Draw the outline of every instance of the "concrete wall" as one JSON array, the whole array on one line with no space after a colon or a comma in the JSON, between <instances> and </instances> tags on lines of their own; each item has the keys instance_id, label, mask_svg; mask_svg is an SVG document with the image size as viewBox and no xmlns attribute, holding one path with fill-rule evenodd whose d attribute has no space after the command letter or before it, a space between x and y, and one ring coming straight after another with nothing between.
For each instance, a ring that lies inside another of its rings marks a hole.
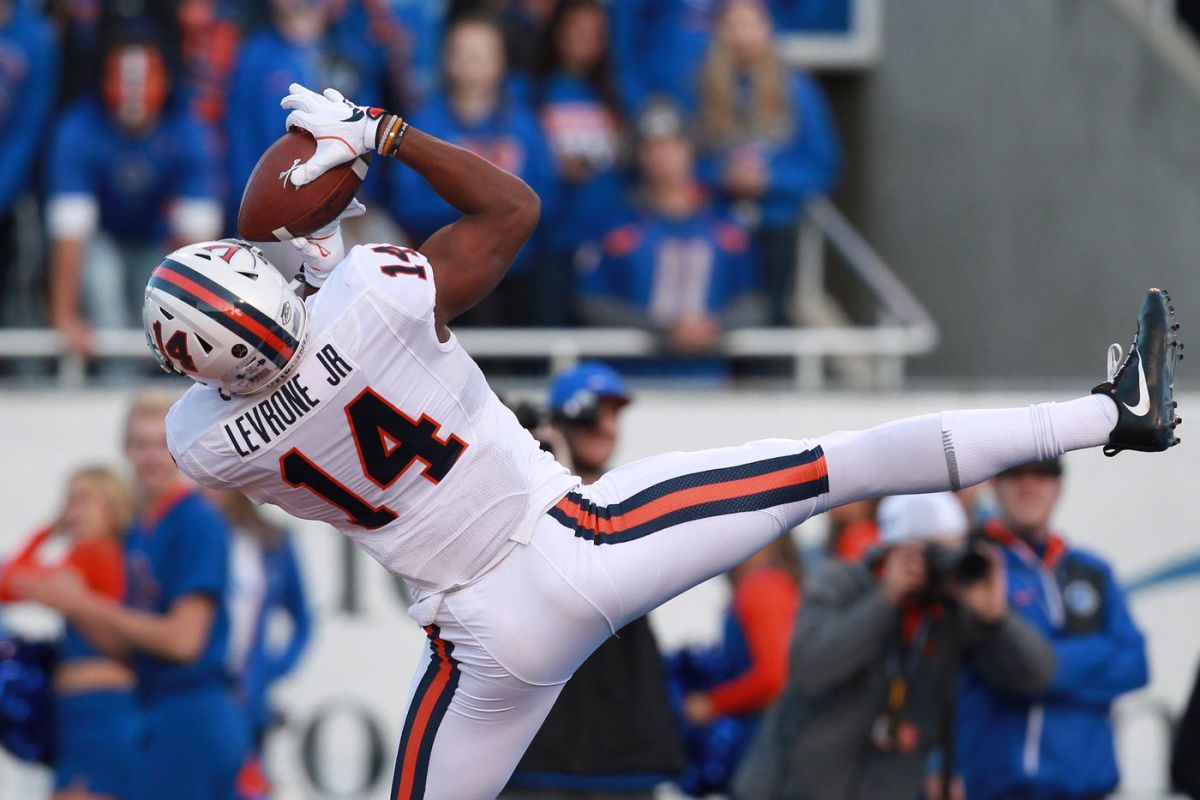
<instances>
[{"instance_id":1,"label":"concrete wall","mask_svg":"<svg viewBox=\"0 0 1200 800\"><path fill-rule=\"evenodd\" d=\"M916 365L916 374L971 377L1093 375L1107 341L1128 339L1141 290L1155 284L1173 290L1186 328L1200 330L1200 144L1200 95L1111 0L888 0L886 8L884 61L865 77L831 82L847 143L847 170L839 199L877 247L928 304L946 334L939 352ZM1181 61L1200 71L1200 60L1186 51Z\"/></svg>"}]
</instances>

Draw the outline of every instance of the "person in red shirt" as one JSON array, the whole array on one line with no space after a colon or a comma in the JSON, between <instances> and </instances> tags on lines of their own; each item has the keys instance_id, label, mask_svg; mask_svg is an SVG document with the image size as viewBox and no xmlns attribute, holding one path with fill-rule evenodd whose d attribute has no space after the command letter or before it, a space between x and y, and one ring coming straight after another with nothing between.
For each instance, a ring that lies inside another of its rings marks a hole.
<instances>
[{"instance_id":1,"label":"person in red shirt","mask_svg":"<svg viewBox=\"0 0 1200 800\"><path fill-rule=\"evenodd\" d=\"M735 676L703 692L693 692L684 697L683 712L689 722L700 726L722 716L759 714L777 697L786 683L789 644L800 602L802 570L800 555L790 536L782 536L728 572L733 588L733 596L725 630L723 648L739 655L748 668Z\"/></svg>"},{"instance_id":2,"label":"person in red shirt","mask_svg":"<svg viewBox=\"0 0 1200 800\"><path fill-rule=\"evenodd\" d=\"M53 680L57 702L55 720L56 731L55 800L122 800L131 787L138 725L133 689L136 680L129 664L103 655L75 625L66 623ZM121 539L132 518L133 500L127 485L114 471L106 467L88 467L76 471L69 479L64 505L54 522L39 530L0 569L0 603L26 600L27 590L47 577L63 571L74 573L103 602L121 603L126 592Z\"/></svg>"}]
</instances>

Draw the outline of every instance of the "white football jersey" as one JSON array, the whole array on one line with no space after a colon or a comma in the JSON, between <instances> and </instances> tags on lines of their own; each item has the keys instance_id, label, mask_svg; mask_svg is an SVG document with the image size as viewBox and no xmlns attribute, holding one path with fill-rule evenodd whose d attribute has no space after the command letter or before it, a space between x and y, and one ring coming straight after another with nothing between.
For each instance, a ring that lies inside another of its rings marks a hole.
<instances>
[{"instance_id":1,"label":"white football jersey","mask_svg":"<svg viewBox=\"0 0 1200 800\"><path fill-rule=\"evenodd\" d=\"M168 446L182 471L206 487L241 490L256 501L273 503L296 517L327 522L355 540L385 567L423 590L438 591L463 585L499 559L515 541L528 541L537 518L580 482L543 450L490 388L483 374L453 336L442 344L434 328L435 277L425 258L414 250L388 245L355 246L317 294L307 300L310 321L299 364L275 390L223 401L215 390L195 384L172 409L167 419Z\"/></svg>"}]
</instances>

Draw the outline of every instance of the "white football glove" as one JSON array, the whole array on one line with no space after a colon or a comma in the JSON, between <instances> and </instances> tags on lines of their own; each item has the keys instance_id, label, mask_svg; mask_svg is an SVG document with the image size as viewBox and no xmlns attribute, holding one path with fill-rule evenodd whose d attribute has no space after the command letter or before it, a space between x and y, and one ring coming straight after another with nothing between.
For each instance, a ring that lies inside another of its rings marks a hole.
<instances>
[{"instance_id":1,"label":"white football glove","mask_svg":"<svg viewBox=\"0 0 1200 800\"><path fill-rule=\"evenodd\" d=\"M340 224L343 220L361 216L365 213L365 206L356 199L352 199L346 209L330 224L306 237L295 238L290 242L302 258L300 276L304 283L314 288L319 288L325 281L331 271L345 258L345 248Z\"/></svg>"},{"instance_id":2,"label":"white football glove","mask_svg":"<svg viewBox=\"0 0 1200 800\"><path fill-rule=\"evenodd\" d=\"M374 150L378 123L385 113L382 109L359 106L351 102L335 89L327 88L323 94L318 94L298 83L292 83L289 87L290 94L281 101L281 108L292 110L285 123L288 128L296 127L308 131L316 139L317 147L311 159L291 170L290 179L297 186L305 185L332 168Z\"/></svg>"},{"instance_id":3,"label":"white football glove","mask_svg":"<svg viewBox=\"0 0 1200 800\"><path fill-rule=\"evenodd\" d=\"M342 220L360 216L365 212L365 206L353 198L350 203L334 222L306 237L302 237L283 242L258 242L254 244L261 249L269 261L290 281L299 281L314 288L320 287L331 272L344 259L345 249L340 224Z\"/></svg>"}]
</instances>

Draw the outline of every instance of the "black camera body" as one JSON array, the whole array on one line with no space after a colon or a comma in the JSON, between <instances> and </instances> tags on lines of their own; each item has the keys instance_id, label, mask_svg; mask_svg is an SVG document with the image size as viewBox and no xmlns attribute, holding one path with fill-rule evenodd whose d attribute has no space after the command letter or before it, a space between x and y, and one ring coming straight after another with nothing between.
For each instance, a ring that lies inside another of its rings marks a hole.
<instances>
[{"instance_id":1,"label":"black camera body","mask_svg":"<svg viewBox=\"0 0 1200 800\"><path fill-rule=\"evenodd\" d=\"M547 422L549 416L545 410L536 403L526 400L521 400L508 405L516 417L519 425L527 431L533 431L540 427Z\"/></svg>"},{"instance_id":2,"label":"black camera body","mask_svg":"<svg viewBox=\"0 0 1200 800\"><path fill-rule=\"evenodd\" d=\"M991 562L978 539L973 537L962 546L952 548L931 542L925 547L924 554L928 576L928 585L931 590L941 593L951 583L961 586L968 586L986 579L992 567Z\"/></svg>"}]
</instances>

